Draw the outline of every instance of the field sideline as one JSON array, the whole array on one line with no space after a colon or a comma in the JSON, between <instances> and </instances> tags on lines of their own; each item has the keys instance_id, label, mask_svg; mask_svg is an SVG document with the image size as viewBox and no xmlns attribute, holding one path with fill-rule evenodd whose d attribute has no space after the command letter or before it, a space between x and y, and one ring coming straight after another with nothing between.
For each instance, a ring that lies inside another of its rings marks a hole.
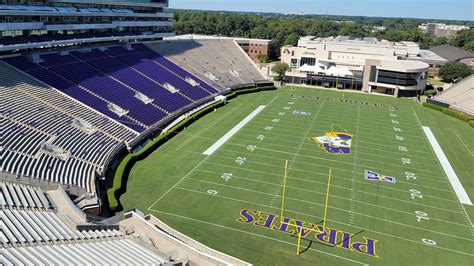
<instances>
[{"instance_id":1,"label":"field sideline","mask_svg":"<svg viewBox=\"0 0 474 266\"><path fill-rule=\"evenodd\" d=\"M257 265L312 264L319 262L332 265L375 264L393 265L412 264L436 264L467 265L474 260L474 207L460 204L452 187L423 131L422 126L430 127L470 198L474 201L474 178L472 168L474 157L474 130L467 123L423 107L410 100L352 93L301 88L293 89L286 88L240 96L223 107L197 121L142 161L136 163L129 175L126 194L120 198L125 210L136 208L156 216L176 229L209 246ZM306 222L303 226L322 226L328 171L332 167L332 175L327 222L326 226L332 229L339 239L331 245L330 229L326 237L320 236L325 242L310 234L302 240L302 254L296 256L297 235L266 227L282 228L279 220L285 160L289 161L284 217ZM351 155L330 154L308 139L323 136L332 129L353 134ZM231 137L209 157L202 153L262 104L266 107ZM343 232L351 236L352 244L374 240L375 257L361 247L345 248ZM397 179L395 183L369 181L364 178L365 169ZM276 215L274 222L269 226L272 215ZM259 216L262 226L255 226Z\"/></svg>"}]
</instances>

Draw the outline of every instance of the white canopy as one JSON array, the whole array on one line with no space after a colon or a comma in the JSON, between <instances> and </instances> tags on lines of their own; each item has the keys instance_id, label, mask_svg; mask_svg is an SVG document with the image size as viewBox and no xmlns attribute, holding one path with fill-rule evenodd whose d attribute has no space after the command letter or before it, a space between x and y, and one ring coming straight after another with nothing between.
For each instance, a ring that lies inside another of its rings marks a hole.
<instances>
[{"instance_id":1,"label":"white canopy","mask_svg":"<svg viewBox=\"0 0 474 266\"><path fill-rule=\"evenodd\" d=\"M333 66L330 67L330 68L325 71L325 73L326 75L339 76L339 71L337 67Z\"/></svg>"},{"instance_id":2,"label":"white canopy","mask_svg":"<svg viewBox=\"0 0 474 266\"><path fill-rule=\"evenodd\" d=\"M337 77L353 76L353 74L348 68L344 67L340 67L340 68L333 66L332 65L329 69L324 72L326 75L339 76Z\"/></svg>"},{"instance_id":3,"label":"white canopy","mask_svg":"<svg viewBox=\"0 0 474 266\"><path fill-rule=\"evenodd\" d=\"M320 67L316 65L314 66L312 66L305 64L296 70L299 70L297 71L305 72L322 73L324 73L324 70Z\"/></svg>"},{"instance_id":4,"label":"white canopy","mask_svg":"<svg viewBox=\"0 0 474 266\"><path fill-rule=\"evenodd\" d=\"M339 67L339 75L343 77L346 76L353 76L353 74L349 69L345 67L341 67L340 69Z\"/></svg>"}]
</instances>

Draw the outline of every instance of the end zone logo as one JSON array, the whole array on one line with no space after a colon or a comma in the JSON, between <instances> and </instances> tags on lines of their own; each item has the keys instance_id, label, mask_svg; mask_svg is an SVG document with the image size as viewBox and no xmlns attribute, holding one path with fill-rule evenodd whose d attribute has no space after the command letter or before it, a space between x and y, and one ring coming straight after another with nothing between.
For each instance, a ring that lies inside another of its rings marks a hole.
<instances>
[{"instance_id":1,"label":"end zone logo","mask_svg":"<svg viewBox=\"0 0 474 266\"><path fill-rule=\"evenodd\" d=\"M240 217L236 221L243 224L249 224L271 230L285 233L290 235L301 234L301 239L314 240L340 248L377 258L379 258L376 254L376 245L378 241L364 236L358 242L354 239L354 235L348 232L327 227L325 228L319 225L294 219L260 211L251 209L243 209L240 213Z\"/></svg>"}]
</instances>

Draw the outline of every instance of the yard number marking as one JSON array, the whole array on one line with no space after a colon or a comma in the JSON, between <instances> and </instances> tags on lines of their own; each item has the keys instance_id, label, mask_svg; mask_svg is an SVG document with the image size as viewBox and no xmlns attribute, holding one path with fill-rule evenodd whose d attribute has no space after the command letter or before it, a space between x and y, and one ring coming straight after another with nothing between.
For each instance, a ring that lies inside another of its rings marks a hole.
<instances>
[{"instance_id":1,"label":"yard number marking","mask_svg":"<svg viewBox=\"0 0 474 266\"><path fill-rule=\"evenodd\" d=\"M279 119L273 119L272 121L273 123L277 123L281 120Z\"/></svg>"},{"instance_id":2,"label":"yard number marking","mask_svg":"<svg viewBox=\"0 0 474 266\"><path fill-rule=\"evenodd\" d=\"M217 191L213 190L209 190L206 192L210 195L216 195L219 193Z\"/></svg>"},{"instance_id":3,"label":"yard number marking","mask_svg":"<svg viewBox=\"0 0 474 266\"><path fill-rule=\"evenodd\" d=\"M407 147L401 146L398 147L399 151L406 152L408 151Z\"/></svg>"},{"instance_id":4,"label":"yard number marking","mask_svg":"<svg viewBox=\"0 0 474 266\"><path fill-rule=\"evenodd\" d=\"M286 115L286 112L279 112L278 114L279 116L283 116Z\"/></svg>"},{"instance_id":5,"label":"yard number marking","mask_svg":"<svg viewBox=\"0 0 474 266\"><path fill-rule=\"evenodd\" d=\"M405 158L401 158L401 160L403 165L407 164L411 164L411 159Z\"/></svg>"},{"instance_id":6,"label":"yard number marking","mask_svg":"<svg viewBox=\"0 0 474 266\"><path fill-rule=\"evenodd\" d=\"M422 242L428 245L435 246L438 244L433 240L424 238L423 237Z\"/></svg>"},{"instance_id":7,"label":"yard number marking","mask_svg":"<svg viewBox=\"0 0 474 266\"><path fill-rule=\"evenodd\" d=\"M225 180L227 183L233 176L233 174L231 173L223 173L221 176L221 178Z\"/></svg>"},{"instance_id":8,"label":"yard number marking","mask_svg":"<svg viewBox=\"0 0 474 266\"><path fill-rule=\"evenodd\" d=\"M396 132L401 132L401 129L397 127L393 127L393 130Z\"/></svg>"},{"instance_id":9,"label":"yard number marking","mask_svg":"<svg viewBox=\"0 0 474 266\"><path fill-rule=\"evenodd\" d=\"M395 138L400 141L403 141L405 139L403 137L396 135Z\"/></svg>"},{"instance_id":10,"label":"yard number marking","mask_svg":"<svg viewBox=\"0 0 474 266\"><path fill-rule=\"evenodd\" d=\"M258 139L256 140L262 141L266 138L265 137L264 135L260 135L256 137Z\"/></svg>"},{"instance_id":11,"label":"yard number marking","mask_svg":"<svg viewBox=\"0 0 474 266\"><path fill-rule=\"evenodd\" d=\"M430 220L427 213L420 211L415 211L416 218L418 222L421 222L423 220Z\"/></svg>"},{"instance_id":12,"label":"yard number marking","mask_svg":"<svg viewBox=\"0 0 474 266\"><path fill-rule=\"evenodd\" d=\"M254 152L257 147L258 146L252 145L248 145L247 147L247 151L248 150L252 152Z\"/></svg>"},{"instance_id":13,"label":"yard number marking","mask_svg":"<svg viewBox=\"0 0 474 266\"><path fill-rule=\"evenodd\" d=\"M264 129L267 131L272 131L273 129L273 127L272 126L268 126Z\"/></svg>"},{"instance_id":14,"label":"yard number marking","mask_svg":"<svg viewBox=\"0 0 474 266\"><path fill-rule=\"evenodd\" d=\"M423 198L422 193L418 190L414 189L410 189L409 191L412 199L418 198L421 199Z\"/></svg>"},{"instance_id":15,"label":"yard number marking","mask_svg":"<svg viewBox=\"0 0 474 266\"><path fill-rule=\"evenodd\" d=\"M409 172L405 172L405 177L406 175L407 180L411 180L411 179L415 180L417 179L415 173Z\"/></svg>"},{"instance_id":16,"label":"yard number marking","mask_svg":"<svg viewBox=\"0 0 474 266\"><path fill-rule=\"evenodd\" d=\"M246 159L245 157L237 157L235 161L235 163L236 163L240 165L245 164L243 163L247 160Z\"/></svg>"}]
</instances>

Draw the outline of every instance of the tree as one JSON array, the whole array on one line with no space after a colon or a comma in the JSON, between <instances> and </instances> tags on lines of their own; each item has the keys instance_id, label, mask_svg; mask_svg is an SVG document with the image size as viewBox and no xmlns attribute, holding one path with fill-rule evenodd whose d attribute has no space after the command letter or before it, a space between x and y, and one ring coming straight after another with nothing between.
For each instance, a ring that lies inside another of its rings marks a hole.
<instances>
[{"instance_id":1,"label":"tree","mask_svg":"<svg viewBox=\"0 0 474 266\"><path fill-rule=\"evenodd\" d=\"M266 63L269 59L267 55L260 53L259 53L257 57L259 63Z\"/></svg>"},{"instance_id":2,"label":"tree","mask_svg":"<svg viewBox=\"0 0 474 266\"><path fill-rule=\"evenodd\" d=\"M289 68L288 64L281 62L279 62L272 67L272 71L275 73L277 73L280 78L281 80L285 74L289 69Z\"/></svg>"},{"instance_id":3,"label":"tree","mask_svg":"<svg viewBox=\"0 0 474 266\"><path fill-rule=\"evenodd\" d=\"M296 46L298 44L299 36L297 33L294 32L290 34L285 38L284 45Z\"/></svg>"},{"instance_id":4,"label":"tree","mask_svg":"<svg viewBox=\"0 0 474 266\"><path fill-rule=\"evenodd\" d=\"M452 82L462 79L470 75L471 73L471 69L466 65L462 63L456 62L448 62L440 68L439 74L445 81Z\"/></svg>"},{"instance_id":5,"label":"tree","mask_svg":"<svg viewBox=\"0 0 474 266\"><path fill-rule=\"evenodd\" d=\"M459 31L455 37L451 40L451 45L455 46L459 48L464 48L466 44L467 44L472 41L474 41L474 30L470 29L469 30L465 30Z\"/></svg>"},{"instance_id":6,"label":"tree","mask_svg":"<svg viewBox=\"0 0 474 266\"><path fill-rule=\"evenodd\" d=\"M468 51L470 52L474 52L474 40L472 41L465 42L465 43L463 48Z\"/></svg>"}]
</instances>

